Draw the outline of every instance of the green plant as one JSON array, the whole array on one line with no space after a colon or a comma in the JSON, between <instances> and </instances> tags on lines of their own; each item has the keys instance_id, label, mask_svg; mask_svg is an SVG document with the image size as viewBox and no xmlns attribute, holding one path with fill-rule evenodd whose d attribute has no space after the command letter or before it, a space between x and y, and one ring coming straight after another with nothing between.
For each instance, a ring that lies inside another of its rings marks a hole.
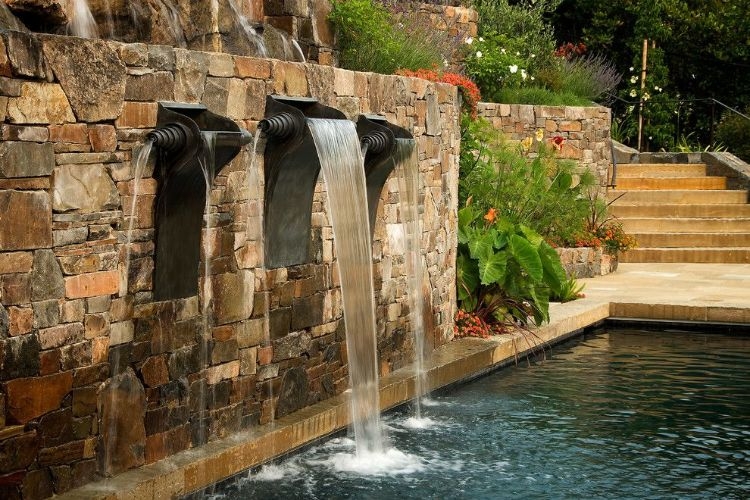
<instances>
[{"instance_id":1,"label":"green plant","mask_svg":"<svg viewBox=\"0 0 750 500\"><path fill-rule=\"evenodd\" d=\"M331 11L328 17L335 29L339 51L340 65L348 69L386 74L393 74L399 67L412 70L442 66L445 59L453 49L448 42L448 35L407 17L394 18L390 11L382 5L371 0L342 0L333 2Z\"/></svg>"},{"instance_id":2,"label":"green plant","mask_svg":"<svg viewBox=\"0 0 750 500\"><path fill-rule=\"evenodd\" d=\"M585 55L568 59L562 58L560 63L561 77L560 91L573 94L580 98L593 101L603 96L609 95L615 91L621 80L621 76L609 60L600 55Z\"/></svg>"},{"instance_id":3,"label":"green plant","mask_svg":"<svg viewBox=\"0 0 750 500\"><path fill-rule=\"evenodd\" d=\"M550 301L563 303L575 300L584 296L582 292L585 287L585 284L579 283L575 278L571 277L563 281L558 292L551 294Z\"/></svg>"},{"instance_id":4,"label":"green plant","mask_svg":"<svg viewBox=\"0 0 750 500\"><path fill-rule=\"evenodd\" d=\"M462 147L460 158L459 202L464 204L470 201L479 210L495 209L500 217L506 218L513 223L526 225L546 238L562 240L570 239L573 235L584 230L590 204L585 195L596 182L592 173L587 170L577 174L575 163L557 158L556 149L562 146L563 138L559 136L549 137L541 129L519 143L511 143L484 118L473 121L464 118L462 134Z\"/></svg>"},{"instance_id":5,"label":"green plant","mask_svg":"<svg viewBox=\"0 0 750 500\"><path fill-rule=\"evenodd\" d=\"M726 149L746 162L750 162L750 120L740 115L728 111L722 118L716 129L716 134L717 140L726 145ZM745 111L745 115L750 115L750 106Z\"/></svg>"},{"instance_id":6,"label":"green plant","mask_svg":"<svg viewBox=\"0 0 750 500\"><path fill-rule=\"evenodd\" d=\"M689 152L708 152L712 151L717 152L723 152L728 150L722 143L718 142L713 144L709 144L705 146L701 145L699 141L695 137L695 132L689 132L691 133L681 135L679 139L675 142L674 150L680 152L688 153Z\"/></svg>"},{"instance_id":7,"label":"green plant","mask_svg":"<svg viewBox=\"0 0 750 500\"><path fill-rule=\"evenodd\" d=\"M459 211L458 220L457 296L462 310L473 313L487 324L501 323L509 321L525 326L531 318L537 325L549 320L549 297L551 292L559 293L563 282L566 278L557 253L539 234L526 226L513 223L506 218L498 218L495 210L491 208L485 214L470 204Z\"/></svg>"},{"instance_id":8,"label":"green plant","mask_svg":"<svg viewBox=\"0 0 750 500\"><path fill-rule=\"evenodd\" d=\"M581 98L568 92L554 91L547 88L536 86L531 87L515 88L508 88L502 89L495 94L495 101L510 104L523 104L553 106L591 106L592 102L588 99Z\"/></svg>"}]
</instances>

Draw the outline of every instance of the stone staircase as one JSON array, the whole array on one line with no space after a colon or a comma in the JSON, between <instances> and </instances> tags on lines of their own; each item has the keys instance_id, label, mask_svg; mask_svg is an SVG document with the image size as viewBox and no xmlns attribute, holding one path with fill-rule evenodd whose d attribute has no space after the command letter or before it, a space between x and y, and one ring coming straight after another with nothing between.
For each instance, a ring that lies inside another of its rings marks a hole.
<instances>
[{"instance_id":1,"label":"stone staircase","mask_svg":"<svg viewBox=\"0 0 750 500\"><path fill-rule=\"evenodd\" d=\"M750 263L750 207L747 190L728 190L726 177L706 175L706 164L686 163L618 164L616 189L608 191L608 200L618 199L610 206L610 212L622 222L624 230L637 238L638 247L619 256L622 262Z\"/></svg>"}]
</instances>

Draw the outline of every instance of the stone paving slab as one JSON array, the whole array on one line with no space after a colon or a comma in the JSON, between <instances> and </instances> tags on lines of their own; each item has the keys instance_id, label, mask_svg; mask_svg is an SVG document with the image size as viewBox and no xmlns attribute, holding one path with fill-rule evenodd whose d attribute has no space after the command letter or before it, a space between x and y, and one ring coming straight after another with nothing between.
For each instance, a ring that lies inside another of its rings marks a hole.
<instances>
[{"instance_id":1,"label":"stone paving slab","mask_svg":"<svg viewBox=\"0 0 750 500\"><path fill-rule=\"evenodd\" d=\"M510 363L529 352L546 348L610 317L695 321L750 323L750 264L621 264L617 272L606 276L580 280L585 286L586 298L563 304L550 304L550 324L532 330L534 335L517 333L485 339L465 338L451 342L434 351L426 364L428 391L469 379ZM256 466L344 428L351 422L346 393L288 415L273 422L179 454L110 479L92 483L57 497L63 499L151 499L174 498L198 490L251 467ZM410 366L381 378L381 406L384 410L401 404L415 397L415 372Z\"/></svg>"}]
</instances>

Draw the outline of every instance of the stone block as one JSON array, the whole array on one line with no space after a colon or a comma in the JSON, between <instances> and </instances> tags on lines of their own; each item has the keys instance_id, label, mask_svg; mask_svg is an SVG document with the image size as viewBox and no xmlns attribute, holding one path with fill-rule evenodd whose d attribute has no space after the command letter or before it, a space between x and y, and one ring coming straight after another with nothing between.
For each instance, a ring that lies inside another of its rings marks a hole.
<instances>
[{"instance_id":1,"label":"stone block","mask_svg":"<svg viewBox=\"0 0 750 500\"><path fill-rule=\"evenodd\" d=\"M62 271L52 250L45 249L34 251L33 268L31 274L31 297L33 301L38 301L63 298L65 289Z\"/></svg>"},{"instance_id":2,"label":"stone block","mask_svg":"<svg viewBox=\"0 0 750 500\"><path fill-rule=\"evenodd\" d=\"M270 78L271 74L271 64L270 60L239 56L234 57L235 69L235 76L242 78L250 78L264 80Z\"/></svg>"},{"instance_id":3,"label":"stone block","mask_svg":"<svg viewBox=\"0 0 750 500\"><path fill-rule=\"evenodd\" d=\"M0 473L5 473L22 469L26 469L35 459L37 455L39 446L39 437L37 431L32 431L18 435L6 440L0 441Z\"/></svg>"},{"instance_id":4,"label":"stone block","mask_svg":"<svg viewBox=\"0 0 750 500\"><path fill-rule=\"evenodd\" d=\"M300 367L293 367L286 371L282 379L281 387L279 393L276 414L277 419L282 417L307 405L308 401L308 377L306 371Z\"/></svg>"},{"instance_id":5,"label":"stone block","mask_svg":"<svg viewBox=\"0 0 750 500\"><path fill-rule=\"evenodd\" d=\"M129 342L132 342L134 338L134 326L132 321L125 321L121 322L113 323L110 326L110 346L118 345Z\"/></svg>"},{"instance_id":6,"label":"stone block","mask_svg":"<svg viewBox=\"0 0 750 500\"><path fill-rule=\"evenodd\" d=\"M116 150L117 142L116 130L114 126L102 124L89 125L88 132L89 141L94 152L112 152Z\"/></svg>"},{"instance_id":7,"label":"stone block","mask_svg":"<svg viewBox=\"0 0 750 500\"><path fill-rule=\"evenodd\" d=\"M28 307L9 307L7 311L8 319L8 334L11 336L16 336L25 334L31 332L34 325L34 312L32 308Z\"/></svg>"},{"instance_id":8,"label":"stone block","mask_svg":"<svg viewBox=\"0 0 750 500\"><path fill-rule=\"evenodd\" d=\"M63 165L55 168L53 175L53 210L60 212L76 210L86 213L118 208L120 204L120 198L115 185L104 166L100 164L90 164L86 165Z\"/></svg>"},{"instance_id":9,"label":"stone block","mask_svg":"<svg viewBox=\"0 0 750 500\"><path fill-rule=\"evenodd\" d=\"M23 192L10 190L0 190L0 251L28 249L50 247L52 243L52 214L49 196L46 192L36 191Z\"/></svg>"},{"instance_id":10,"label":"stone block","mask_svg":"<svg viewBox=\"0 0 750 500\"><path fill-rule=\"evenodd\" d=\"M40 367L40 355L41 347L37 335L33 333L16 337L11 337L4 342L4 353L0 352L2 355L0 367L0 380L5 380L23 377L31 377L37 375Z\"/></svg>"},{"instance_id":11,"label":"stone block","mask_svg":"<svg viewBox=\"0 0 750 500\"><path fill-rule=\"evenodd\" d=\"M213 277L214 307L215 323L219 325L244 320L250 317L253 311L253 299L255 281L254 272L247 270L242 270L237 272L220 274Z\"/></svg>"},{"instance_id":12,"label":"stone block","mask_svg":"<svg viewBox=\"0 0 750 500\"><path fill-rule=\"evenodd\" d=\"M308 332L294 332L282 338L273 341L273 362L276 362L287 359L295 358L308 351L312 345L312 335Z\"/></svg>"},{"instance_id":13,"label":"stone block","mask_svg":"<svg viewBox=\"0 0 750 500\"><path fill-rule=\"evenodd\" d=\"M145 459L144 454L146 439L144 421L146 405L146 400L144 388L133 371L128 368L125 372L110 379L104 386L99 394L98 406L102 424L101 429L102 439L108 444L106 456L100 448L100 458L103 465L103 472L109 475L142 465Z\"/></svg>"},{"instance_id":14,"label":"stone block","mask_svg":"<svg viewBox=\"0 0 750 500\"><path fill-rule=\"evenodd\" d=\"M60 302L56 299L52 299L33 303L33 326L36 328L46 328L56 326L60 321Z\"/></svg>"},{"instance_id":15,"label":"stone block","mask_svg":"<svg viewBox=\"0 0 750 500\"><path fill-rule=\"evenodd\" d=\"M47 349L58 348L70 344L80 342L84 340L84 327L82 323L69 323L43 329L40 329L38 335L39 339L39 343L42 349Z\"/></svg>"},{"instance_id":16,"label":"stone block","mask_svg":"<svg viewBox=\"0 0 750 500\"><path fill-rule=\"evenodd\" d=\"M174 100L174 77L172 72L160 72L148 73L141 75L128 75L126 80L125 93L125 99L129 101L158 101L163 100L170 101Z\"/></svg>"},{"instance_id":17,"label":"stone block","mask_svg":"<svg viewBox=\"0 0 750 500\"><path fill-rule=\"evenodd\" d=\"M98 122L117 118L122 110L125 87L125 66L115 51L104 40L82 39L67 37L45 37L43 47L45 56L67 96L78 120L89 122ZM83 60L87 64L79 64Z\"/></svg>"},{"instance_id":18,"label":"stone block","mask_svg":"<svg viewBox=\"0 0 750 500\"><path fill-rule=\"evenodd\" d=\"M144 362L140 369L142 379L146 387L157 387L165 384L169 382L169 373L166 355L151 356Z\"/></svg>"},{"instance_id":19,"label":"stone block","mask_svg":"<svg viewBox=\"0 0 750 500\"><path fill-rule=\"evenodd\" d=\"M292 303L292 307L291 330L299 330L323 323L323 317L325 297L325 293L317 293L310 296L294 299Z\"/></svg>"},{"instance_id":20,"label":"stone block","mask_svg":"<svg viewBox=\"0 0 750 500\"><path fill-rule=\"evenodd\" d=\"M260 345L266 337L265 328L266 319L262 318L245 321L239 326L237 332L238 348L245 348Z\"/></svg>"},{"instance_id":21,"label":"stone block","mask_svg":"<svg viewBox=\"0 0 750 500\"><path fill-rule=\"evenodd\" d=\"M7 275L0 275L0 282L1 302L5 305L18 305L27 304L31 299L31 280L29 274L11 274Z\"/></svg>"},{"instance_id":22,"label":"stone block","mask_svg":"<svg viewBox=\"0 0 750 500\"><path fill-rule=\"evenodd\" d=\"M46 413L60 408L63 398L72 390L73 372L64 372L57 374L42 377L15 379L6 383L6 417L10 423L23 424Z\"/></svg>"},{"instance_id":23,"label":"stone block","mask_svg":"<svg viewBox=\"0 0 750 500\"><path fill-rule=\"evenodd\" d=\"M157 103L126 101L123 105L121 114L115 121L115 128L154 128L156 125L158 107Z\"/></svg>"},{"instance_id":24,"label":"stone block","mask_svg":"<svg viewBox=\"0 0 750 500\"><path fill-rule=\"evenodd\" d=\"M64 278L65 282L66 298L71 299L91 297L102 295L108 295L117 293L119 289L119 276L117 271L101 271L97 272L84 274Z\"/></svg>"},{"instance_id":25,"label":"stone block","mask_svg":"<svg viewBox=\"0 0 750 500\"><path fill-rule=\"evenodd\" d=\"M256 373L257 369L257 359L258 347L251 347L253 348L239 349L240 375L252 375Z\"/></svg>"},{"instance_id":26,"label":"stone block","mask_svg":"<svg viewBox=\"0 0 750 500\"><path fill-rule=\"evenodd\" d=\"M3 36L7 50L7 54L13 74L20 76L43 80L46 80L49 73L49 69L43 56L42 49L42 45L37 35L18 31L4 31Z\"/></svg>"},{"instance_id":27,"label":"stone block","mask_svg":"<svg viewBox=\"0 0 750 500\"><path fill-rule=\"evenodd\" d=\"M67 97L58 84L34 82L23 82L21 86L20 96L8 99L7 118L11 123L30 124L55 124L75 122L75 117Z\"/></svg>"},{"instance_id":28,"label":"stone block","mask_svg":"<svg viewBox=\"0 0 750 500\"><path fill-rule=\"evenodd\" d=\"M40 126L18 125L12 125L8 124L2 126L2 139L5 141L22 141L43 143L49 140L49 131L46 127Z\"/></svg>"},{"instance_id":29,"label":"stone block","mask_svg":"<svg viewBox=\"0 0 750 500\"><path fill-rule=\"evenodd\" d=\"M233 379L239 376L239 371L240 365L239 361L231 361L231 362L209 367L205 370L206 376L206 380L209 385L213 385L218 383L223 380Z\"/></svg>"},{"instance_id":30,"label":"stone block","mask_svg":"<svg viewBox=\"0 0 750 500\"><path fill-rule=\"evenodd\" d=\"M8 252L6 253L0 253L0 274L23 273L31 272L33 259L33 252Z\"/></svg>"},{"instance_id":31,"label":"stone block","mask_svg":"<svg viewBox=\"0 0 750 500\"><path fill-rule=\"evenodd\" d=\"M37 177L46 176L51 174L55 164L53 145L48 143L40 144L28 142L5 141L0 143L0 177L8 178L21 177Z\"/></svg>"},{"instance_id":32,"label":"stone block","mask_svg":"<svg viewBox=\"0 0 750 500\"><path fill-rule=\"evenodd\" d=\"M238 343L236 339L231 339L224 342L213 341L211 348L210 360L211 364L218 364L230 361L237 360L239 356Z\"/></svg>"},{"instance_id":33,"label":"stone block","mask_svg":"<svg viewBox=\"0 0 750 500\"><path fill-rule=\"evenodd\" d=\"M209 62L209 55L205 53L190 51L183 49L175 49L174 52L176 60L175 85L174 95L176 100L182 102L197 102L203 100L204 89L207 76L207 70Z\"/></svg>"}]
</instances>

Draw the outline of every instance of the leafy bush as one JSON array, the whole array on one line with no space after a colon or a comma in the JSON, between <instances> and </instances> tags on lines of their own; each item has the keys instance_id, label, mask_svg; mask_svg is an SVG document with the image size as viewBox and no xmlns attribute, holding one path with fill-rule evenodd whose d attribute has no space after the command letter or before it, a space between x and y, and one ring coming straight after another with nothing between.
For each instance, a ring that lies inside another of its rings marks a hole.
<instances>
[{"instance_id":1,"label":"leafy bush","mask_svg":"<svg viewBox=\"0 0 750 500\"><path fill-rule=\"evenodd\" d=\"M532 87L502 89L495 94L494 101L509 104L522 104L552 106L589 106L593 103L588 99L581 98L571 93L550 90L546 88L538 86Z\"/></svg>"},{"instance_id":2,"label":"leafy bush","mask_svg":"<svg viewBox=\"0 0 750 500\"><path fill-rule=\"evenodd\" d=\"M716 132L716 138L725 146L726 150L737 156L746 162L750 162L750 120L731 112L726 112L717 127ZM750 116L750 107L745 110L745 114Z\"/></svg>"},{"instance_id":3,"label":"leafy bush","mask_svg":"<svg viewBox=\"0 0 750 500\"><path fill-rule=\"evenodd\" d=\"M461 309L473 313L488 325L511 321L525 326L531 317L537 325L549 320L549 297L551 292L559 294L566 277L557 253L540 235L528 227L497 216L497 212L492 208L484 214L471 204L459 210L457 274L457 295Z\"/></svg>"},{"instance_id":4,"label":"leafy bush","mask_svg":"<svg viewBox=\"0 0 750 500\"><path fill-rule=\"evenodd\" d=\"M446 33L434 29L429 25L409 17L394 18L388 9L382 5L371 0L342 0L333 2L329 19L335 28L341 67L359 71L369 71L385 74L392 74L399 68L415 70L422 68L440 67L454 48L456 42Z\"/></svg>"},{"instance_id":5,"label":"leafy bush","mask_svg":"<svg viewBox=\"0 0 750 500\"><path fill-rule=\"evenodd\" d=\"M464 119L460 160L459 202L463 204L470 202L479 210L486 211L492 208L501 216L516 224L526 225L549 239L567 241L584 230L589 211L588 191L597 183L594 176L588 169L577 175L575 162L557 159L555 152L562 141L562 137L545 137L544 131L540 129L533 137L528 137L519 144L510 143L486 120L481 118L475 121Z\"/></svg>"}]
</instances>

